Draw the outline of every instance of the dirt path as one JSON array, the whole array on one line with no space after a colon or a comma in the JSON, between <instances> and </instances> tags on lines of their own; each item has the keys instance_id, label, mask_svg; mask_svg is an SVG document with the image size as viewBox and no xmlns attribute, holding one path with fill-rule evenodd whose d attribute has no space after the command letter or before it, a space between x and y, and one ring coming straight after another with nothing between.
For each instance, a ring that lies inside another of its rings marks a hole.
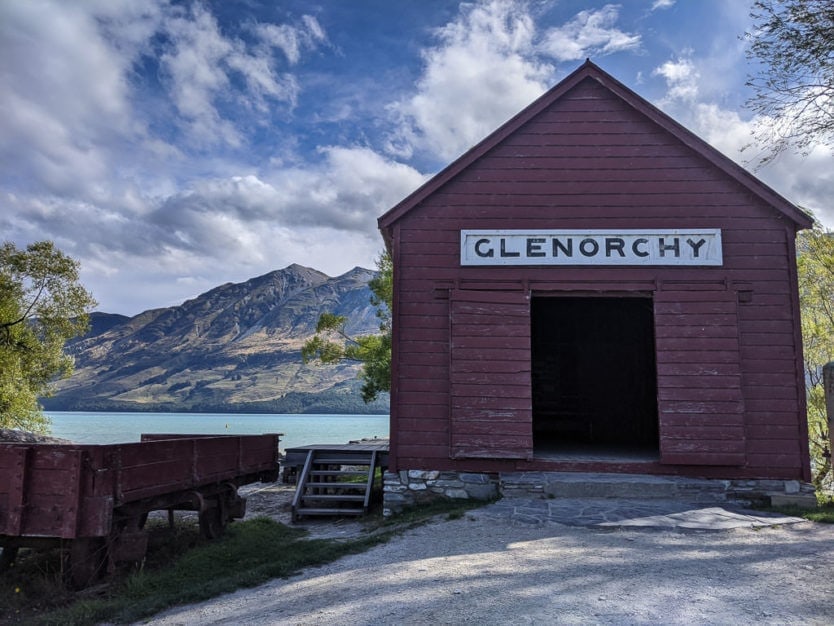
<instances>
[{"instance_id":1,"label":"dirt path","mask_svg":"<svg viewBox=\"0 0 834 626\"><path fill-rule=\"evenodd\" d=\"M713 532L613 531L552 525L534 528L515 526L509 520L490 519L478 510L459 520L438 522L412 530L377 548L295 576L198 604L171 610L148 622L154 624L512 624L751 624L834 624L834 527L807 523L762 529Z\"/></svg>"}]
</instances>

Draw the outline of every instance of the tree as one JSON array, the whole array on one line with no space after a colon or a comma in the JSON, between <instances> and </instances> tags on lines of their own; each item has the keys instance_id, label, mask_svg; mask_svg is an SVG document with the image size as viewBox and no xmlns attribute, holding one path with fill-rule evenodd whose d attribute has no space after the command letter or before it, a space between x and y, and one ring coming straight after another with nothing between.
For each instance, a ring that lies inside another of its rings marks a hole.
<instances>
[{"instance_id":1,"label":"tree","mask_svg":"<svg viewBox=\"0 0 834 626\"><path fill-rule=\"evenodd\" d=\"M760 116L755 132L756 137L767 147L769 154L762 159L763 163L773 159L791 144L807 154L816 144L834 146L834 4L829 0L757 0L753 5L750 15L754 22L754 29L743 36L750 42L747 52L747 59L761 64L761 70L748 77L747 85L753 88L754 94L746 104Z\"/></svg>"},{"instance_id":2,"label":"tree","mask_svg":"<svg viewBox=\"0 0 834 626\"><path fill-rule=\"evenodd\" d=\"M833 481L830 442L822 380L822 368L827 362L834 361L834 233L816 225L814 229L801 232L797 242L800 303L802 318L803 345L807 390L809 439L813 468L813 481L818 490L831 485Z\"/></svg>"},{"instance_id":3,"label":"tree","mask_svg":"<svg viewBox=\"0 0 834 626\"><path fill-rule=\"evenodd\" d=\"M66 340L85 332L88 326L88 310L96 305L94 299L78 282L78 263L55 248L52 242L42 241L28 245L24 251L7 242L0 247L0 427L46 432L48 422L41 409L37 398L50 394L51 383L58 378L71 375L74 360L63 352Z\"/></svg>"},{"instance_id":4,"label":"tree","mask_svg":"<svg viewBox=\"0 0 834 626\"><path fill-rule=\"evenodd\" d=\"M304 362L318 361L325 364L331 364L343 361L355 361L363 364L361 375L363 382L361 390L363 400L368 403L376 399L380 393L390 391L391 377L391 318L393 287L393 266L391 258L387 252L383 252L377 260L377 275L368 283L372 293L370 302L377 307L377 316L380 321L380 334L351 337L344 331L348 318L330 313L323 313L318 321L315 335L303 345L301 353Z\"/></svg>"}]
</instances>

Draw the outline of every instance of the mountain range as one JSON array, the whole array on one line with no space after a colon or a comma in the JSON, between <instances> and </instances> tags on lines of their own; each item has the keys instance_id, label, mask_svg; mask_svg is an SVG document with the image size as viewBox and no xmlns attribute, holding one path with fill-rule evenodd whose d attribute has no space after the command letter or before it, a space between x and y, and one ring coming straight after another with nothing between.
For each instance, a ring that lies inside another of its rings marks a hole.
<instances>
[{"instance_id":1,"label":"mountain range","mask_svg":"<svg viewBox=\"0 0 834 626\"><path fill-rule=\"evenodd\" d=\"M346 332L352 336L377 333L379 324L368 285L375 272L359 267L335 278L308 267L294 265L239 283L222 285L178 306L149 310L132 317L97 312L91 314L89 333L68 343L66 349L76 359L74 375L56 383L54 396L40 400L46 410L301 413L388 413L388 397L366 406L360 395L359 365L351 362L334 365L303 364L300 354L301 345L314 334L320 313L330 312L347 317Z\"/></svg>"}]
</instances>

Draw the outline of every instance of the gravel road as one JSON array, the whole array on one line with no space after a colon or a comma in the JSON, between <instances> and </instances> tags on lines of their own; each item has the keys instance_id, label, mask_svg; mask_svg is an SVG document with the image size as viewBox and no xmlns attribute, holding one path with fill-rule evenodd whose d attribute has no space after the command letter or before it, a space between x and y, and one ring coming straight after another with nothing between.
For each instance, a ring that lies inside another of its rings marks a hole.
<instances>
[{"instance_id":1,"label":"gravel road","mask_svg":"<svg viewBox=\"0 0 834 626\"><path fill-rule=\"evenodd\" d=\"M440 521L408 531L385 545L294 576L197 604L172 609L148 621L152 624L289 624L294 625L469 624L834 624L834 527L806 522L778 527L705 532L614 530L549 525L530 528L491 518L479 509L458 520Z\"/></svg>"}]
</instances>

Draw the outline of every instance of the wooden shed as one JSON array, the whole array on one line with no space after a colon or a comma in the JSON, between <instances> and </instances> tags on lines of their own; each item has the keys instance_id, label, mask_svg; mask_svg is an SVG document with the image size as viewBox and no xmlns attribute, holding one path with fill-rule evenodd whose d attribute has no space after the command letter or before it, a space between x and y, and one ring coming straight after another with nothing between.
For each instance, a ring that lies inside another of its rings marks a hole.
<instances>
[{"instance_id":1,"label":"wooden shed","mask_svg":"<svg viewBox=\"0 0 834 626\"><path fill-rule=\"evenodd\" d=\"M394 470L493 472L536 470L647 473L734 479L810 480L795 252L795 232L813 224L808 215L589 61L381 217L378 222L394 261L390 468Z\"/></svg>"}]
</instances>

